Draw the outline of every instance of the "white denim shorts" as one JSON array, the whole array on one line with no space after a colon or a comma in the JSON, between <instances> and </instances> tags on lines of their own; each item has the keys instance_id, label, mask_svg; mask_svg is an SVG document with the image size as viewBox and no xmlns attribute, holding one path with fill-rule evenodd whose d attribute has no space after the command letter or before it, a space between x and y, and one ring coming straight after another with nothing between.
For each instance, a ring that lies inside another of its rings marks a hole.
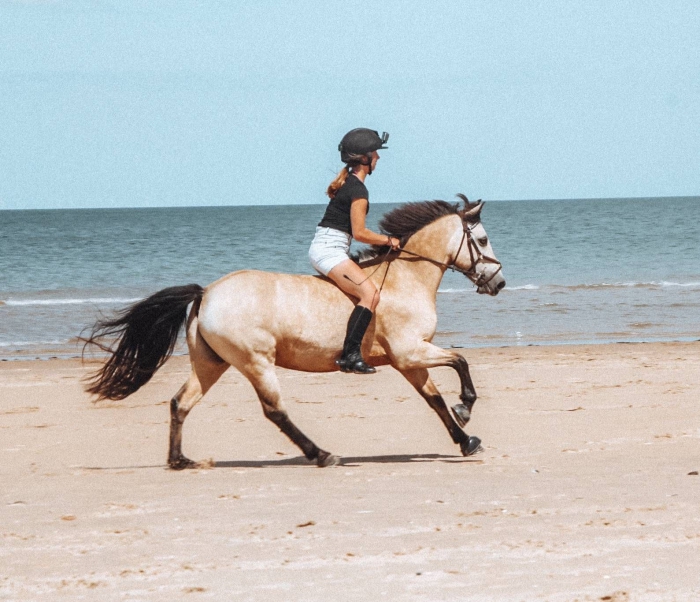
<instances>
[{"instance_id":1,"label":"white denim shorts","mask_svg":"<svg viewBox=\"0 0 700 602\"><path fill-rule=\"evenodd\" d=\"M332 269L343 261L349 258L349 252L351 240L351 236L345 232L332 228L318 226L313 240L309 249L309 257L311 265L320 273L327 276Z\"/></svg>"}]
</instances>

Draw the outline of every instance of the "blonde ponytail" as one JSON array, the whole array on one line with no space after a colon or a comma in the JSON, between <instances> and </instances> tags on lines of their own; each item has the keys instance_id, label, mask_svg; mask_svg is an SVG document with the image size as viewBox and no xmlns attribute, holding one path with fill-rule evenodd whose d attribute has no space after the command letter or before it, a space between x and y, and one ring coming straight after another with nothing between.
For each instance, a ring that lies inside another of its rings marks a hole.
<instances>
[{"instance_id":1,"label":"blonde ponytail","mask_svg":"<svg viewBox=\"0 0 700 602\"><path fill-rule=\"evenodd\" d=\"M334 180L330 184L327 189L326 193L329 198L333 199L338 191L344 184L350 172L348 166L345 166L338 174Z\"/></svg>"}]
</instances>

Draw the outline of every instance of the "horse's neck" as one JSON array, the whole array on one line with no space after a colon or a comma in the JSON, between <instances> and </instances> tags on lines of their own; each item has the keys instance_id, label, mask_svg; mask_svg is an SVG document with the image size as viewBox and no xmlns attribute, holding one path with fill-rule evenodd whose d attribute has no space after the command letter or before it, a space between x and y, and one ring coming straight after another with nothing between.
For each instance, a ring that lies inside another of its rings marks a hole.
<instances>
[{"instance_id":1,"label":"horse's neck","mask_svg":"<svg viewBox=\"0 0 700 602\"><path fill-rule=\"evenodd\" d=\"M398 268L392 276L396 283L401 285L402 275L404 280L412 283L419 282L420 288L430 295L435 296L446 268L430 261L407 254L402 254L402 259L396 262ZM407 250L440 263L444 263L448 260L447 247L450 235L449 230L440 220L415 233L409 240L405 248Z\"/></svg>"}]
</instances>

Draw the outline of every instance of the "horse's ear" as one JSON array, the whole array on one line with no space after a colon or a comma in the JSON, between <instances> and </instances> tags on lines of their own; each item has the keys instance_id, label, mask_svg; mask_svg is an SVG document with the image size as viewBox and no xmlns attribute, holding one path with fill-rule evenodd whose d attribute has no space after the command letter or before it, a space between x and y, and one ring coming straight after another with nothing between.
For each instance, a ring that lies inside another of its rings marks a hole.
<instances>
[{"instance_id":1,"label":"horse's ear","mask_svg":"<svg viewBox=\"0 0 700 602\"><path fill-rule=\"evenodd\" d=\"M465 204L465 211L462 217L467 221L473 222L480 220L480 213L484 204L482 200L479 200L475 203L469 203L464 196Z\"/></svg>"}]
</instances>

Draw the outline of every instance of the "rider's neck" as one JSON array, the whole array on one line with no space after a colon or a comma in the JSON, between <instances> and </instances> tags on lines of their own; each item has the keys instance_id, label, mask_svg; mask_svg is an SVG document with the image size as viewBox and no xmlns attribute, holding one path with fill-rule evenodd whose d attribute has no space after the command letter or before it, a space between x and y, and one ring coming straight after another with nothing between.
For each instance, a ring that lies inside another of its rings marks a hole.
<instances>
[{"instance_id":1,"label":"rider's neck","mask_svg":"<svg viewBox=\"0 0 700 602\"><path fill-rule=\"evenodd\" d=\"M356 176L363 184L368 174L367 166L361 165L360 166L354 167L352 171L352 175Z\"/></svg>"}]
</instances>

